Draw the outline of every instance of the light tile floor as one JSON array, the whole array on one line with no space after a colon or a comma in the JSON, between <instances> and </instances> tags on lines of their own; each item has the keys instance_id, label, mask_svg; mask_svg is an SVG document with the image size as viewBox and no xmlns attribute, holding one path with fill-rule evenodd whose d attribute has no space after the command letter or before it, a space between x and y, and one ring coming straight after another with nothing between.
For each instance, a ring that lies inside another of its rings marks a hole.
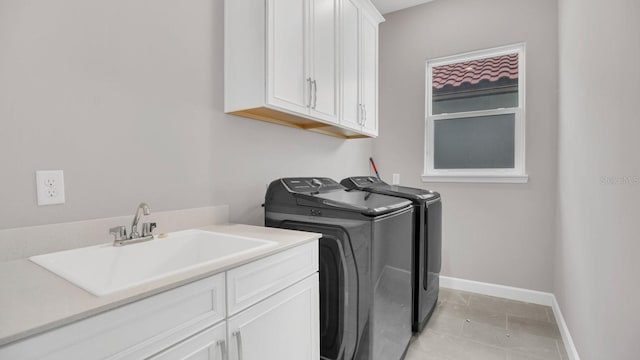
<instances>
[{"instance_id":1,"label":"light tile floor","mask_svg":"<svg viewBox=\"0 0 640 360\"><path fill-rule=\"evenodd\" d=\"M441 288L438 303L430 321L422 332L414 336L406 356L404 360L558 360L567 360L568 358L551 308L549 307Z\"/></svg>"}]
</instances>

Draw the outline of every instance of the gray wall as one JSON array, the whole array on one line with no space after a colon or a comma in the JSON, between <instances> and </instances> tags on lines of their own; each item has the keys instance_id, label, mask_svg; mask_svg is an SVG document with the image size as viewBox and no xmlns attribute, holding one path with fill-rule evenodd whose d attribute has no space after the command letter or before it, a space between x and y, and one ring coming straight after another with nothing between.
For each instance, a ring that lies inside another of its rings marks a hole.
<instances>
[{"instance_id":1,"label":"gray wall","mask_svg":"<svg viewBox=\"0 0 640 360\"><path fill-rule=\"evenodd\" d=\"M560 96L558 238L556 255L555 292L582 360L614 359L619 360L638 359L640 352L640 314L637 309L640 302L640 261L640 164L639 149L640 121L637 104L640 97L640 3L636 0L612 0L608 1L560 0Z\"/></svg>"},{"instance_id":2,"label":"gray wall","mask_svg":"<svg viewBox=\"0 0 640 360\"><path fill-rule=\"evenodd\" d=\"M260 224L262 220L261 204L267 182L277 177L315 174L336 177L367 171L371 140L343 140L223 114L223 0L157 1L129 0L100 1L96 0L0 0L0 229L131 214L139 201L148 201L153 211L180 209L216 204L230 204L232 221ZM61 206L36 207L34 171L42 169L64 169L68 203Z\"/></svg>"},{"instance_id":3,"label":"gray wall","mask_svg":"<svg viewBox=\"0 0 640 360\"><path fill-rule=\"evenodd\" d=\"M557 89L557 2L553 0L440 0L387 15L380 32L380 137L374 141L374 156L385 178L390 179L392 173L400 173L404 185L426 187L442 192L444 199L443 249L443 275L546 291L552 291L555 228ZM530 180L528 184L456 184L422 183L420 176L423 172L425 80L425 63L427 59L509 44L527 42L526 123L526 160Z\"/></svg>"}]
</instances>

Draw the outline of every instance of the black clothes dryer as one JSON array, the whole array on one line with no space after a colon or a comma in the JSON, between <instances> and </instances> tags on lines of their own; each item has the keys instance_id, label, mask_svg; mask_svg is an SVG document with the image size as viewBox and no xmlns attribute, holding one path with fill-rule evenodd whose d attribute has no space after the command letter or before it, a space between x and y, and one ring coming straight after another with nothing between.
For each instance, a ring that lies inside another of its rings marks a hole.
<instances>
[{"instance_id":1,"label":"black clothes dryer","mask_svg":"<svg viewBox=\"0 0 640 360\"><path fill-rule=\"evenodd\" d=\"M320 310L320 336L321 359L332 360L398 360L404 358L411 336L411 269L404 259L411 256L413 208L410 201L393 197L360 191L349 191L331 178L284 178L272 182L268 188L265 200L265 226L322 233L319 243Z\"/></svg>"},{"instance_id":2,"label":"black clothes dryer","mask_svg":"<svg viewBox=\"0 0 640 360\"><path fill-rule=\"evenodd\" d=\"M400 186L390 185L375 177L365 176L345 178L340 183L349 189L357 189L378 194L383 194L405 199L411 200L414 208L414 238L412 266L413 302L412 328L414 332L420 332L428 321L437 303L439 288L439 274L441 270L441 257L442 235L441 225L442 219L442 208L441 197L439 193L423 189Z\"/></svg>"}]
</instances>

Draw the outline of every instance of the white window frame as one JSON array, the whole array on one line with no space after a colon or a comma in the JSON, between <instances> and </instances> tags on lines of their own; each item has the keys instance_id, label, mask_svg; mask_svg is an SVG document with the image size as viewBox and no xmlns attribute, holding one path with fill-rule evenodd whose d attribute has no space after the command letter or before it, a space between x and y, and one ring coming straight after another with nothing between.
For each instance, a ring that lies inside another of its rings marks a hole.
<instances>
[{"instance_id":1,"label":"white window frame","mask_svg":"<svg viewBox=\"0 0 640 360\"><path fill-rule=\"evenodd\" d=\"M528 176L525 169L525 114L525 90L526 86L525 77L525 51L526 47L524 43L511 45L439 58L426 61L426 91L425 114L425 154L424 171L421 179L425 182L474 182L497 183L528 183ZM432 97L432 74L433 67L497 56L508 55L518 53L519 64L518 97L519 95L518 108L501 108L497 109L433 115L431 107ZM514 114L515 118L514 168L506 169L434 169L434 121L452 119L497 115Z\"/></svg>"}]
</instances>

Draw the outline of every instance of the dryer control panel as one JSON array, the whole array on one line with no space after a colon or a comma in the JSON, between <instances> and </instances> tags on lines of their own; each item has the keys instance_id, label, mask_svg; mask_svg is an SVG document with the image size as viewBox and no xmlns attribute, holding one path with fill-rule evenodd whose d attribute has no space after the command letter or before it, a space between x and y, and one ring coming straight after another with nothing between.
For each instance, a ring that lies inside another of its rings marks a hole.
<instances>
[{"instance_id":1,"label":"dryer control panel","mask_svg":"<svg viewBox=\"0 0 640 360\"><path fill-rule=\"evenodd\" d=\"M342 181L342 184L348 188L365 189L382 185L387 185L386 183L374 176L360 176L358 177L353 177L347 178Z\"/></svg>"},{"instance_id":2,"label":"dryer control panel","mask_svg":"<svg viewBox=\"0 0 640 360\"><path fill-rule=\"evenodd\" d=\"M313 178L287 178L281 179L290 192L307 193L321 192L323 191L344 189L344 187L337 182L332 179L328 178L315 177Z\"/></svg>"}]
</instances>

